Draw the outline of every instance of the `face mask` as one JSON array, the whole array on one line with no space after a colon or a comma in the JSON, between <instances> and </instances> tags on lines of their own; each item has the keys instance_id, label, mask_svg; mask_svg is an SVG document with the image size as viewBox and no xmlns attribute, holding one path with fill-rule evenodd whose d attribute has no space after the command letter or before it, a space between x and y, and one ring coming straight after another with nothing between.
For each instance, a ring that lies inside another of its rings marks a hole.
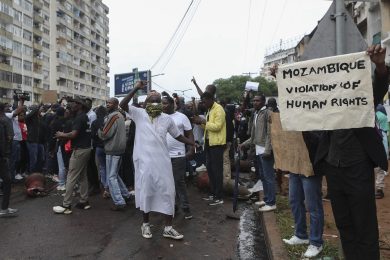
<instances>
[{"instance_id":1,"label":"face mask","mask_svg":"<svg viewBox=\"0 0 390 260\"><path fill-rule=\"evenodd\" d=\"M162 104L160 103L148 103L145 109L149 116L152 120L157 117L162 113Z\"/></svg>"}]
</instances>

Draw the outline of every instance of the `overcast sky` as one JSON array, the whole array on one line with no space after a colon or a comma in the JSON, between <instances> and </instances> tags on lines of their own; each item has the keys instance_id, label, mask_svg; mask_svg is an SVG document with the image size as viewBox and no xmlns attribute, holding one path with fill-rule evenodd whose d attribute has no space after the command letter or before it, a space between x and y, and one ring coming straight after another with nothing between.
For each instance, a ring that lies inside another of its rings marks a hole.
<instances>
[{"instance_id":1,"label":"overcast sky","mask_svg":"<svg viewBox=\"0 0 390 260\"><path fill-rule=\"evenodd\" d=\"M162 87L171 91L193 89L190 80L194 75L202 89L208 84L219 78L227 78L233 75L240 75L245 72L259 72L267 48L274 46L282 39L289 39L309 33L326 12L332 1L320 0L202 0L199 5L193 18L180 44L167 65L167 55L153 68L152 74L166 73L162 76L157 76L152 79ZM110 79L111 95L113 95L114 79L114 74L131 72L132 68L137 67L141 70L149 70L156 61L164 49L183 16L191 0L102 0L109 7L110 31L109 35L110 39ZM186 97L197 96L195 90L185 92ZM151 87L162 92L156 84ZM199 0L194 0L194 8Z\"/></svg>"}]
</instances>

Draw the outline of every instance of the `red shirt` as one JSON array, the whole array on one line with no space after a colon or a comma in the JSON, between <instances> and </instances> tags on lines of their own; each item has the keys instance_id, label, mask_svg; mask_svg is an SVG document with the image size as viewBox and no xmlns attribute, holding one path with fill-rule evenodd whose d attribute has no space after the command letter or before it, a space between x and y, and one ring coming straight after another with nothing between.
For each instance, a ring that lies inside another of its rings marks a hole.
<instances>
[{"instance_id":1,"label":"red shirt","mask_svg":"<svg viewBox=\"0 0 390 260\"><path fill-rule=\"evenodd\" d=\"M27 125L23 122L19 122L19 126L21 130L22 135L22 139L23 141L27 140Z\"/></svg>"}]
</instances>

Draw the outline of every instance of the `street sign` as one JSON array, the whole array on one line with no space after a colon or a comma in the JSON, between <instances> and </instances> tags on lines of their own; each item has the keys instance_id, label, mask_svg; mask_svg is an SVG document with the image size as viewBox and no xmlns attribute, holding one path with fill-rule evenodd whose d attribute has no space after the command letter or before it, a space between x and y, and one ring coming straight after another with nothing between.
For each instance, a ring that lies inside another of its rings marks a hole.
<instances>
[{"instance_id":1,"label":"street sign","mask_svg":"<svg viewBox=\"0 0 390 260\"><path fill-rule=\"evenodd\" d=\"M151 71L143 71L133 70L133 72L120 74L116 74L114 75L115 81L115 89L114 93L115 97L121 97L126 95L129 91L133 89L134 85L137 80L147 81L147 89L143 90L139 95L146 94L151 88Z\"/></svg>"}]
</instances>

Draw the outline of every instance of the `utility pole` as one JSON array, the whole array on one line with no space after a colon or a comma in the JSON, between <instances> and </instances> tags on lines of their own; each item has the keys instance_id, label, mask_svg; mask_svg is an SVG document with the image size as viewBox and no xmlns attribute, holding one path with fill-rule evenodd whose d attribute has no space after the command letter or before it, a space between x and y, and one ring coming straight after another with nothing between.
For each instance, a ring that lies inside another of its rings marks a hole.
<instances>
[{"instance_id":1,"label":"utility pole","mask_svg":"<svg viewBox=\"0 0 390 260\"><path fill-rule=\"evenodd\" d=\"M345 53L346 49L345 48L345 33L346 15L344 11L345 10L344 3L345 5L344 0L335 0L335 14L333 15L333 19L335 19L336 25L336 55L346 54Z\"/></svg>"}]
</instances>

